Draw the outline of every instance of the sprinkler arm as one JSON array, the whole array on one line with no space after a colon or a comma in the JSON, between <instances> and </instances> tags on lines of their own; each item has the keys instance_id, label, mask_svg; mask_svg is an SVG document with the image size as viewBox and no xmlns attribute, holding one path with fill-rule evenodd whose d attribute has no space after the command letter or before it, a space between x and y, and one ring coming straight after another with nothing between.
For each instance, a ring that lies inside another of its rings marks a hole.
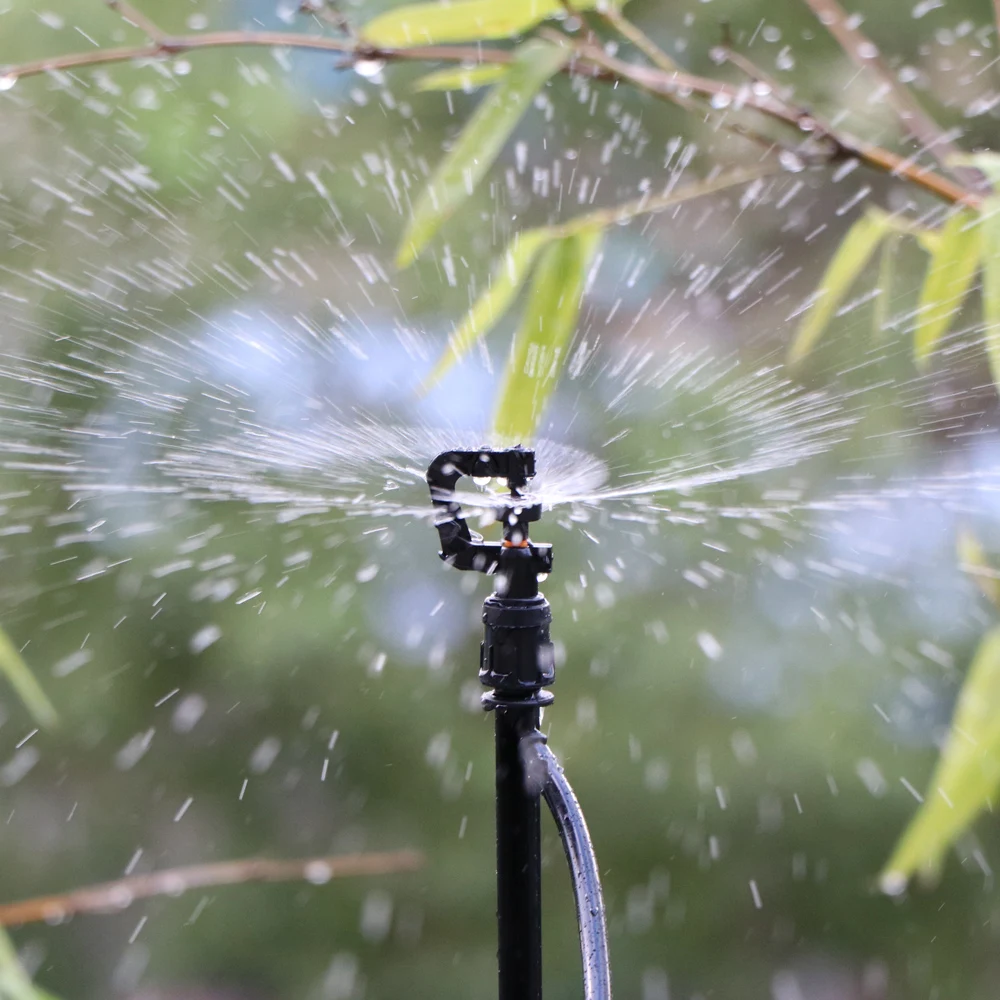
<instances>
[{"instance_id":1,"label":"sprinkler arm","mask_svg":"<svg viewBox=\"0 0 1000 1000\"><path fill-rule=\"evenodd\" d=\"M517 447L503 450L451 451L442 453L431 464L426 474L432 501L439 513L435 523L441 543L440 558L457 569L475 571L490 575L497 573L504 549L527 549L530 555L531 568L536 575L550 572L552 567L551 545L531 543L528 538L528 523L541 517L541 505L523 506L520 493L535 474L535 457L532 451ZM470 530L454 493L457 483L463 477L505 479L510 490L510 497L496 507L495 516L504 526L504 541L488 542Z\"/></svg>"}]
</instances>

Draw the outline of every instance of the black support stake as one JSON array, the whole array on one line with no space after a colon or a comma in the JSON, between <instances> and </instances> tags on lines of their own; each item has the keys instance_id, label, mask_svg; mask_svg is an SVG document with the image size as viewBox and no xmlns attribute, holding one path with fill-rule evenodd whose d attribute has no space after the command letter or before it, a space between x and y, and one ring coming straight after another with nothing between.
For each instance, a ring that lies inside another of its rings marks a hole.
<instances>
[{"instance_id":1,"label":"black support stake","mask_svg":"<svg viewBox=\"0 0 1000 1000\"><path fill-rule=\"evenodd\" d=\"M499 1000L542 1000L541 860L540 800L526 774L522 738L536 729L538 722L538 708L498 707L495 711L496 769L497 910L498 934Z\"/></svg>"}]
</instances>

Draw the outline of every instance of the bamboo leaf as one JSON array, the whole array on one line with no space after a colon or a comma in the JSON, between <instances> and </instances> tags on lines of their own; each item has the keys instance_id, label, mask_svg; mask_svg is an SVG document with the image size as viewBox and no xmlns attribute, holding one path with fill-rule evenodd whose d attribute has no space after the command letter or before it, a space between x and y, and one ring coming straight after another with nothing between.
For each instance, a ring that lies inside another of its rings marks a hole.
<instances>
[{"instance_id":1,"label":"bamboo leaf","mask_svg":"<svg viewBox=\"0 0 1000 1000\"><path fill-rule=\"evenodd\" d=\"M939 242L930 259L920 297L917 326L914 332L914 360L921 365L925 365L937 343L947 330L966 295L979 268L982 252L981 234L976 215L969 210L960 210L950 217L941 229Z\"/></svg>"},{"instance_id":2,"label":"bamboo leaf","mask_svg":"<svg viewBox=\"0 0 1000 1000\"><path fill-rule=\"evenodd\" d=\"M972 577L981 591L996 607L1000 610L1000 574L990 565L982 546L977 537L967 529L960 529L956 545L960 568Z\"/></svg>"},{"instance_id":3,"label":"bamboo leaf","mask_svg":"<svg viewBox=\"0 0 1000 1000\"><path fill-rule=\"evenodd\" d=\"M39 725L51 728L58 724L57 714L54 707L16 647L4 631L0 627L0 670L23 702L35 721Z\"/></svg>"},{"instance_id":4,"label":"bamboo leaf","mask_svg":"<svg viewBox=\"0 0 1000 1000\"><path fill-rule=\"evenodd\" d=\"M462 0L454 3L420 3L403 5L379 15L360 29L364 41L379 47L401 47L508 38L525 32L545 19L562 14L566 9L561 0ZM598 0L582 0L573 4L574 9L582 11L596 8Z\"/></svg>"},{"instance_id":5,"label":"bamboo leaf","mask_svg":"<svg viewBox=\"0 0 1000 1000\"><path fill-rule=\"evenodd\" d=\"M437 169L416 203L398 252L397 262L403 268L411 262L440 226L469 195L493 163L507 139L531 104L532 99L548 79L566 63L571 50L534 39L520 47L506 75L489 93L465 127L451 151Z\"/></svg>"},{"instance_id":6,"label":"bamboo leaf","mask_svg":"<svg viewBox=\"0 0 1000 1000\"><path fill-rule=\"evenodd\" d=\"M895 269L895 258L899 247L900 235L894 232L887 235L881 245L878 276L878 294L875 300L873 319L873 332L876 340L882 340L890 322L890 310L892 298L892 288Z\"/></svg>"},{"instance_id":7,"label":"bamboo leaf","mask_svg":"<svg viewBox=\"0 0 1000 1000\"><path fill-rule=\"evenodd\" d=\"M867 264L883 238L893 227L885 215L879 212L869 212L858 220L849 230L829 264L816 291L816 299L805 315L788 350L788 364L796 364L810 353L849 290Z\"/></svg>"},{"instance_id":8,"label":"bamboo leaf","mask_svg":"<svg viewBox=\"0 0 1000 1000\"><path fill-rule=\"evenodd\" d=\"M490 286L479 297L449 338L449 344L422 385L422 391L430 390L482 337L487 335L510 307L527 278L540 249L553 238L553 232L547 227L520 232L505 251L503 258L492 276Z\"/></svg>"},{"instance_id":9,"label":"bamboo leaf","mask_svg":"<svg viewBox=\"0 0 1000 1000\"><path fill-rule=\"evenodd\" d=\"M929 229L921 229L914 235L918 243L923 250L930 255L936 254L940 244L940 234L937 230Z\"/></svg>"},{"instance_id":10,"label":"bamboo leaf","mask_svg":"<svg viewBox=\"0 0 1000 1000\"><path fill-rule=\"evenodd\" d=\"M428 92L458 90L469 92L488 84L494 83L506 75L509 68L505 65L493 63L444 69L427 74L416 81L415 88L418 92Z\"/></svg>"},{"instance_id":11,"label":"bamboo leaf","mask_svg":"<svg viewBox=\"0 0 1000 1000\"><path fill-rule=\"evenodd\" d=\"M995 196L986 200L982 206L980 226L983 276L982 301L985 343L993 381L1000 389L1000 197Z\"/></svg>"},{"instance_id":12,"label":"bamboo leaf","mask_svg":"<svg viewBox=\"0 0 1000 1000\"><path fill-rule=\"evenodd\" d=\"M13 944L7 933L0 928L0 1000L57 1000L54 996L34 985L30 977L21 964Z\"/></svg>"},{"instance_id":13,"label":"bamboo leaf","mask_svg":"<svg viewBox=\"0 0 1000 1000\"><path fill-rule=\"evenodd\" d=\"M988 632L981 642L960 693L948 737L922 805L904 833L881 876L881 885L886 892L900 893L909 879L916 871L932 875L939 869L944 852L984 808L994 804L1000 781L1000 631L1000 625Z\"/></svg>"},{"instance_id":14,"label":"bamboo leaf","mask_svg":"<svg viewBox=\"0 0 1000 1000\"><path fill-rule=\"evenodd\" d=\"M527 441L534 434L542 412L558 380L575 327L583 294L601 241L603 229L594 227L554 241L545 250L535 271L521 326L515 337L494 416L494 431L500 439L512 442Z\"/></svg>"}]
</instances>

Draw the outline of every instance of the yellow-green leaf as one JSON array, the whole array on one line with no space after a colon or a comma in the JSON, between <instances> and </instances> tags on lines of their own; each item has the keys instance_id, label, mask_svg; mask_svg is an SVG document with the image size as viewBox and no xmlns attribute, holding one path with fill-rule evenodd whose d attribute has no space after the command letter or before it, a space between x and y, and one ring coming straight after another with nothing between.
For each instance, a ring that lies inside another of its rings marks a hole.
<instances>
[{"instance_id":1,"label":"yellow-green leaf","mask_svg":"<svg viewBox=\"0 0 1000 1000\"><path fill-rule=\"evenodd\" d=\"M546 227L524 231L516 235L505 251L503 258L493 273L489 287L481 294L449 338L449 343L421 388L423 392L432 387L471 349L478 340L487 335L509 308L526 280L539 251L552 237L552 231Z\"/></svg>"},{"instance_id":2,"label":"yellow-green leaf","mask_svg":"<svg viewBox=\"0 0 1000 1000\"><path fill-rule=\"evenodd\" d=\"M880 255L878 278L878 294L875 300L873 318L874 339L881 340L884 336L890 321L890 309L892 297L892 287L895 268L895 260L900 240L899 234L894 232L887 235L882 244Z\"/></svg>"},{"instance_id":3,"label":"yellow-green leaf","mask_svg":"<svg viewBox=\"0 0 1000 1000\"><path fill-rule=\"evenodd\" d=\"M54 727L58 720L55 709L16 647L4 631L0 627L0 670L23 702L35 721L41 726Z\"/></svg>"},{"instance_id":4,"label":"yellow-green leaf","mask_svg":"<svg viewBox=\"0 0 1000 1000\"><path fill-rule=\"evenodd\" d=\"M983 276L982 281L982 301L985 343L993 381L1000 388L1000 197L995 196L986 200L982 206L980 227L981 231Z\"/></svg>"},{"instance_id":5,"label":"yellow-green leaf","mask_svg":"<svg viewBox=\"0 0 1000 1000\"><path fill-rule=\"evenodd\" d=\"M958 534L956 547L960 568L972 577L981 591L996 607L1000 609L1000 573L990 565L983 548L977 537L967 529L961 529Z\"/></svg>"},{"instance_id":6,"label":"yellow-green leaf","mask_svg":"<svg viewBox=\"0 0 1000 1000\"><path fill-rule=\"evenodd\" d=\"M938 245L931 257L921 292L913 348L915 361L922 365L926 363L937 343L947 330L968 292L979 267L982 253L981 234L976 215L968 210L960 210L950 217L941 229Z\"/></svg>"},{"instance_id":7,"label":"yellow-green leaf","mask_svg":"<svg viewBox=\"0 0 1000 1000\"><path fill-rule=\"evenodd\" d=\"M4 930L0 928L0 1000L57 1000L54 996L35 985L21 963L11 940Z\"/></svg>"},{"instance_id":8,"label":"yellow-green leaf","mask_svg":"<svg viewBox=\"0 0 1000 1000\"><path fill-rule=\"evenodd\" d=\"M453 3L436 2L409 4L392 9L376 17L360 30L363 40L380 47L403 47L506 38L525 32L545 19L562 14L566 9L561 0L460 0ZM583 0L573 4L575 10L595 9L599 0Z\"/></svg>"},{"instance_id":9,"label":"yellow-green leaf","mask_svg":"<svg viewBox=\"0 0 1000 1000\"><path fill-rule=\"evenodd\" d=\"M536 268L521 325L513 342L511 356L506 367L493 422L495 435L504 442L521 442L529 440L534 433L543 410L558 380L575 326L590 271L600 245L603 229L594 227L559 239L547 246Z\"/></svg>"},{"instance_id":10,"label":"yellow-green leaf","mask_svg":"<svg viewBox=\"0 0 1000 1000\"><path fill-rule=\"evenodd\" d=\"M849 230L826 269L816 292L816 298L804 317L788 350L788 360L791 365L797 363L810 353L847 293L869 261L882 239L893 228L888 218L882 212L869 212L858 220Z\"/></svg>"},{"instance_id":11,"label":"yellow-green leaf","mask_svg":"<svg viewBox=\"0 0 1000 1000\"><path fill-rule=\"evenodd\" d=\"M439 227L470 194L495 160L507 139L529 107L534 96L549 78L567 62L572 50L537 40L531 40L519 48L508 72L483 100L474 114L416 202L397 255L398 265L405 267L410 263Z\"/></svg>"},{"instance_id":12,"label":"yellow-green leaf","mask_svg":"<svg viewBox=\"0 0 1000 1000\"><path fill-rule=\"evenodd\" d=\"M988 632L981 642L960 693L948 737L921 807L905 831L881 876L882 888L891 893L900 893L915 872L933 874L939 869L944 852L984 808L993 806L1000 783L1000 629L999 625Z\"/></svg>"},{"instance_id":13,"label":"yellow-green leaf","mask_svg":"<svg viewBox=\"0 0 1000 1000\"><path fill-rule=\"evenodd\" d=\"M488 63L478 65L444 69L430 73L418 79L414 88L420 92L459 90L468 92L495 82L505 76L509 69L505 64Z\"/></svg>"}]
</instances>

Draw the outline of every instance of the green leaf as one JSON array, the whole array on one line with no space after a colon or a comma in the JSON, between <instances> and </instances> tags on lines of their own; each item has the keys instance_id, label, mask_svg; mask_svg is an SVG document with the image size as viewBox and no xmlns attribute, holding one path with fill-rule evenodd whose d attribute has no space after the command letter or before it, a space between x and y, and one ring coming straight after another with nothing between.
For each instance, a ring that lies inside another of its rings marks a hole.
<instances>
[{"instance_id":1,"label":"green leaf","mask_svg":"<svg viewBox=\"0 0 1000 1000\"><path fill-rule=\"evenodd\" d=\"M504 77L508 71L508 65L489 63L478 65L444 69L427 74L416 81L415 88L418 92L424 92L458 90L469 92L496 81Z\"/></svg>"},{"instance_id":2,"label":"green leaf","mask_svg":"<svg viewBox=\"0 0 1000 1000\"><path fill-rule=\"evenodd\" d=\"M466 200L493 163L511 133L544 83L568 61L572 50L533 39L519 48L508 72L484 99L416 202L397 255L397 263L402 267L407 266L455 209Z\"/></svg>"},{"instance_id":3,"label":"green leaf","mask_svg":"<svg viewBox=\"0 0 1000 1000\"><path fill-rule=\"evenodd\" d=\"M991 197L984 202L981 212L981 230L983 278L982 301L985 343L993 381L1000 389L1000 197Z\"/></svg>"},{"instance_id":4,"label":"green leaf","mask_svg":"<svg viewBox=\"0 0 1000 1000\"><path fill-rule=\"evenodd\" d=\"M57 724L58 718L55 709L16 647L4 631L0 627L0 671L7 679L25 705L35 721L39 725L51 728Z\"/></svg>"},{"instance_id":5,"label":"green leaf","mask_svg":"<svg viewBox=\"0 0 1000 1000\"><path fill-rule=\"evenodd\" d=\"M401 6L379 15L361 29L362 40L379 47L404 47L508 38L525 32L545 19L563 14L566 9L561 0L462 0L454 3L420 3ZM582 11L596 8L599 0L583 0L573 4L574 9Z\"/></svg>"},{"instance_id":6,"label":"green leaf","mask_svg":"<svg viewBox=\"0 0 1000 1000\"><path fill-rule=\"evenodd\" d=\"M816 291L817 298L805 315L788 350L788 362L794 366L810 353L852 285L864 269L883 238L893 227L886 215L880 212L869 212L858 220L847 233L829 264Z\"/></svg>"},{"instance_id":7,"label":"green leaf","mask_svg":"<svg viewBox=\"0 0 1000 1000\"><path fill-rule=\"evenodd\" d=\"M510 307L527 278L540 249L553 238L553 231L546 227L524 231L516 235L505 251L503 258L492 275L490 285L479 297L449 338L449 344L424 382L421 391L426 391L441 380L450 368L470 350L478 340L487 335Z\"/></svg>"},{"instance_id":8,"label":"green leaf","mask_svg":"<svg viewBox=\"0 0 1000 1000\"><path fill-rule=\"evenodd\" d=\"M960 210L950 217L941 229L939 242L930 259L919 302L917 327L914 332L914 360L921 365L926 364L937 343L947 330L967 294L978 270L982 253L981 234L975 213L968 210Z\"/></svg>"},{"instance_id":9,"label":"green leaf","mask_svg":"<svg viewBox=\"0 0 1000 1000\"><path fill-rule=\"evenodd\" d=\"M53 995L35 986L19 960L12 941L4 930L0 928L0 1000L57 1000Z\"/></svg>"},{"instance_id":10,"label":"green leaf","mask_svg":"<svg viewBox=\"0 0 1000 1000\"><path fill-rule=\"evenodd\" d=\"M878 292L875 302L873 317L873 329L875 340L882 340L890 321L890 309L892 298L892 288L895 269L895 258L900 244L900 235L894 232L887 235L881 246L877 284Z\"/></svg>"},{"instance_id":11,"label":"green leaf","mask_svg":"<svg viewBox=\"0 0 1000 1000\"><path fill-rule=\"evenodd\" d=\"M494 432L501 440L520 443L529 440L534 433L543 410L558 380L575 326L590 271L601 242L603 228L594 227L553 241L545 250L535 271L521 326L514 339L493 421Z\"/></svg>"},{"instance_id":12,"label":"green leaf","mask_svg":"<svg viewBox=\"0 0 1000 1000\"><path fill-rule=\"evenodd\" d=\"M973 578L983 594L1000 610L1000 574L990 565L983 548L977 537L967 529L961 529L958 534L956 549L960 567Z\"/></svg>"},{"instance_id":13,"label":"green leaf","mask_svg":"<svg viewBox=\"0 0 1000 1000\"><path fill-rule=\"evenodd\" d=\"M983 809L993 805L1000 782L1000 629L1000 625L988 632L981 642L960 693L948 737L922 805L904 833L880 878L883 889L891 893L900 893L913 873L935 874L939 869L944 852Z\"/></svg>"}]
</instances>

